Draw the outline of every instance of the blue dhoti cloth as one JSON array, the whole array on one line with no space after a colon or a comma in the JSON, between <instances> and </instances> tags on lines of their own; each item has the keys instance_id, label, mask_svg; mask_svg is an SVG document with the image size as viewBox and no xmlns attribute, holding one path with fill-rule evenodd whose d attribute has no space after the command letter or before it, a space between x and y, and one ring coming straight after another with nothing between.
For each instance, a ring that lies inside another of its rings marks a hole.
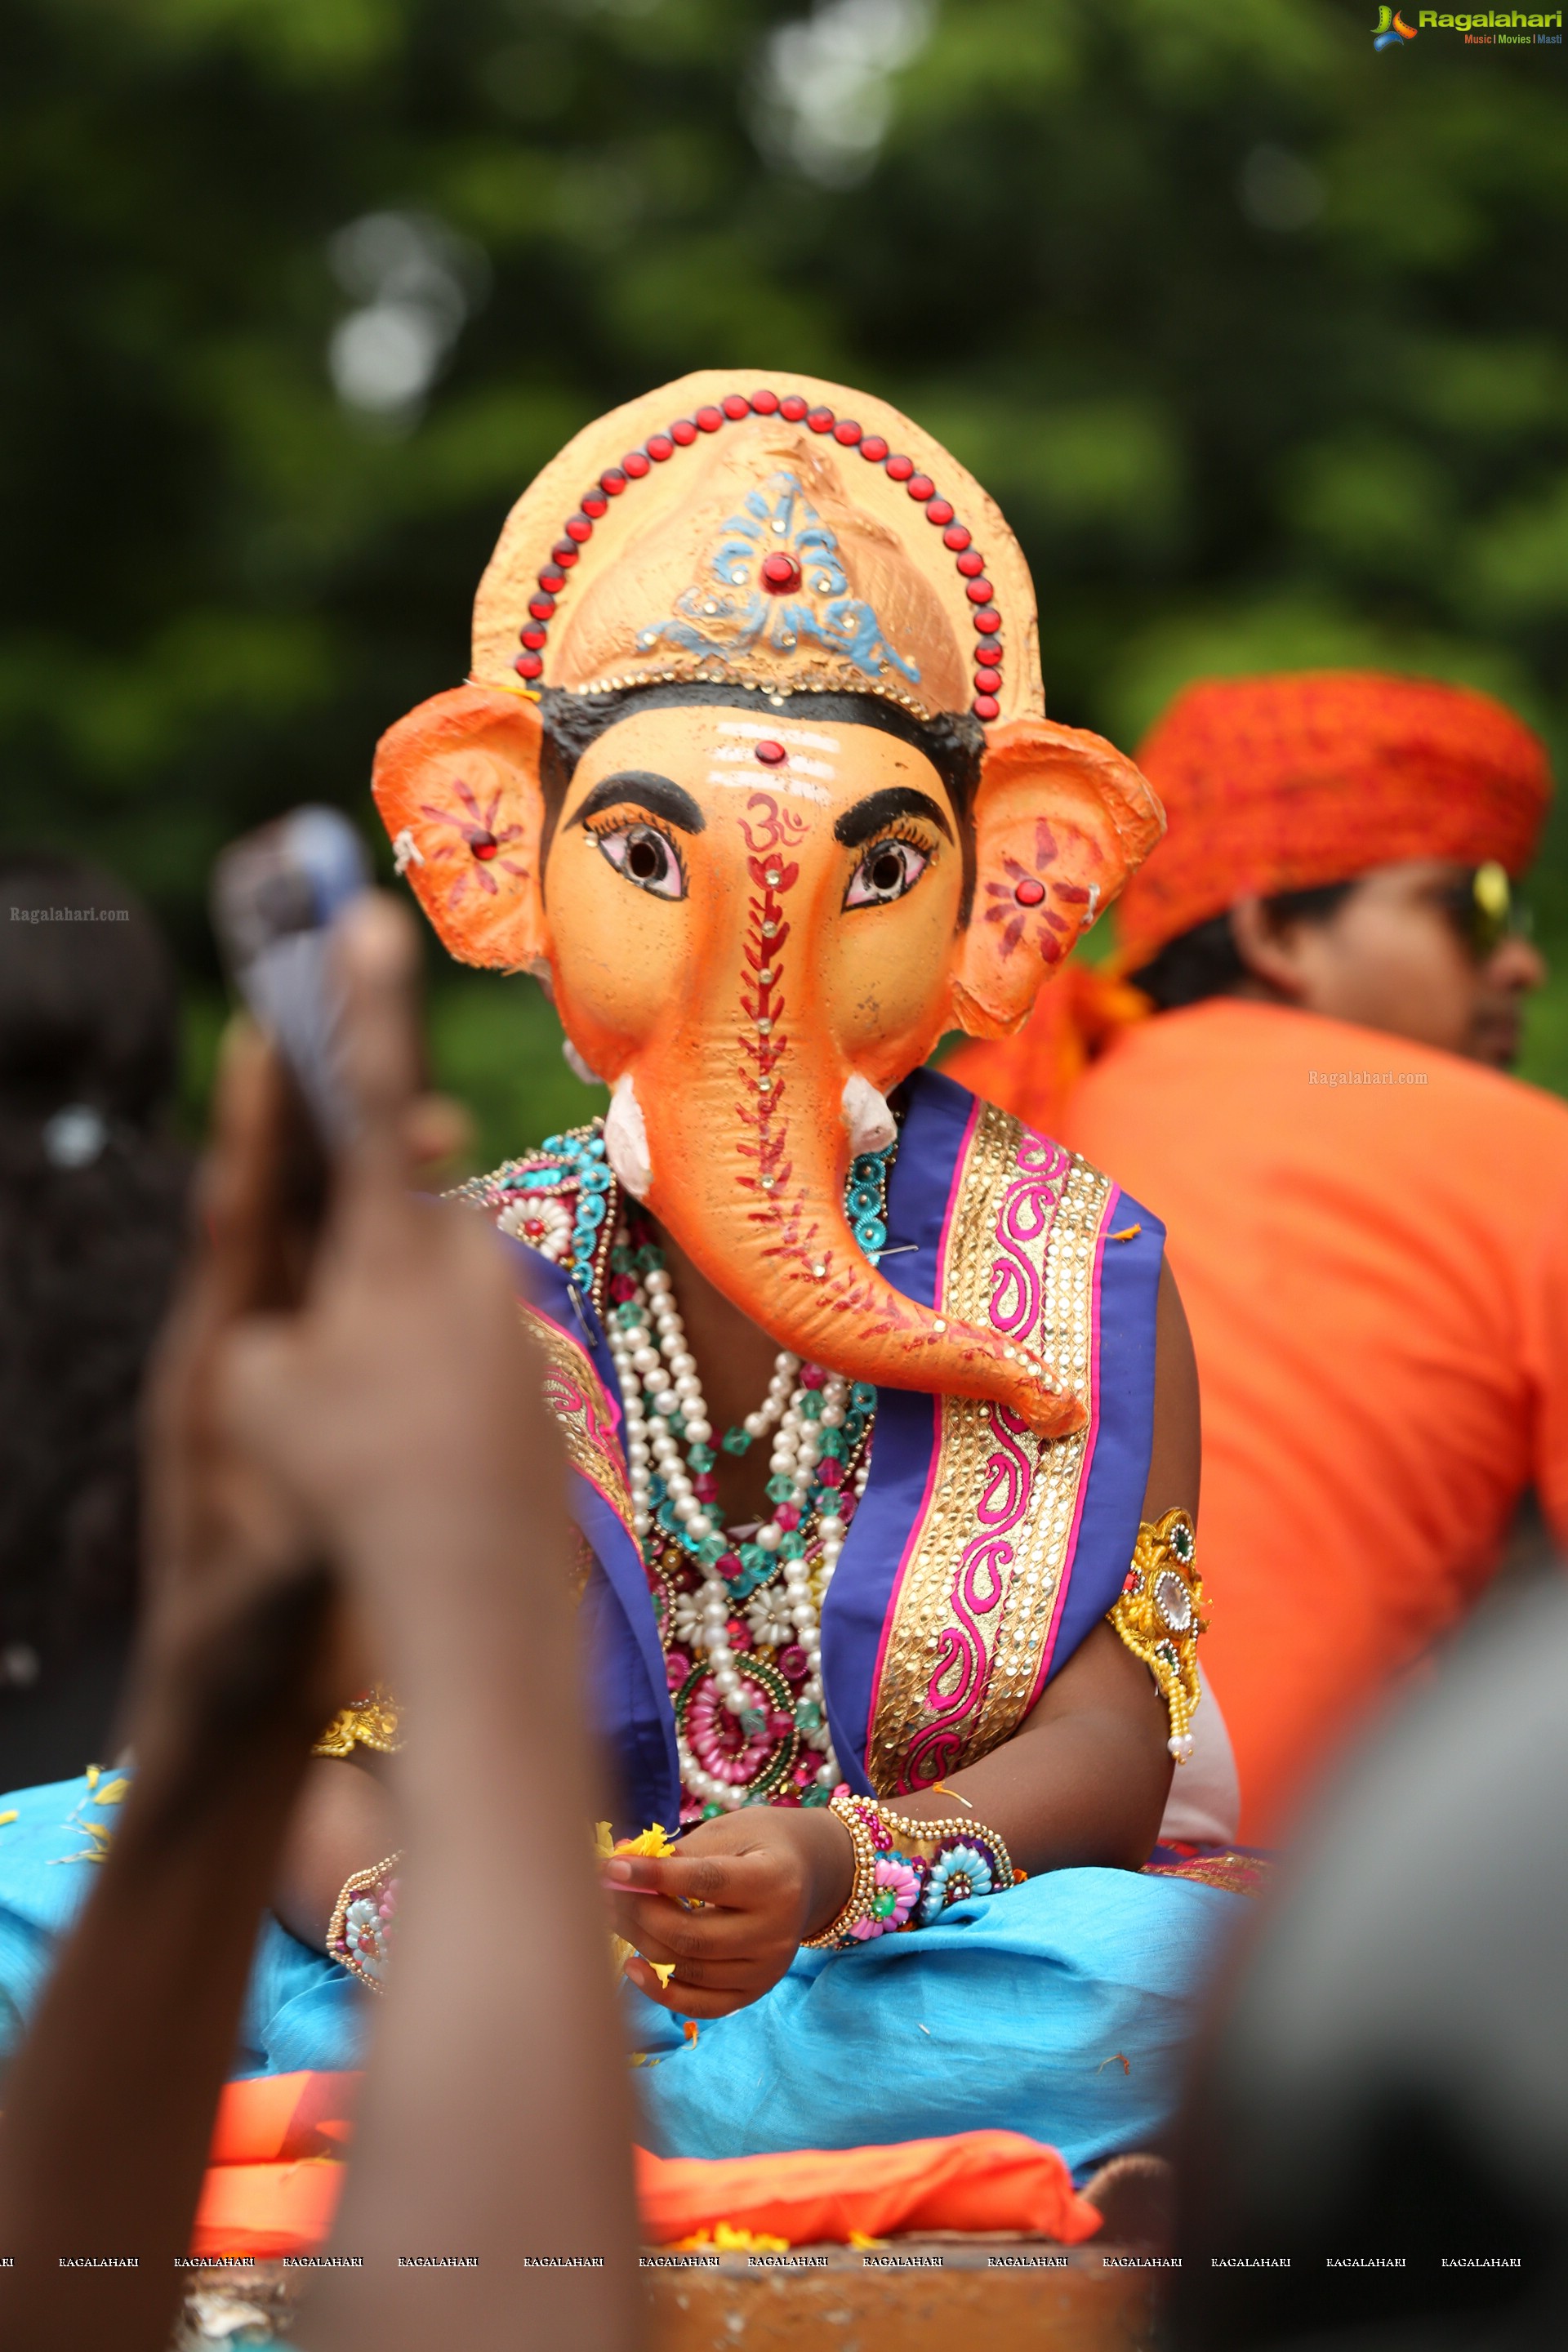
<instances>
[{"instance_id":1,"label":"blue dhoti cloth","mask_svg":"<svg viewBox=\"0 0 1568 2352\"><path fill-rule=\"evenodd\" d=\"M956 1905L928 1929L885 1937L842 1954L801 1950L784 1979L760 2000L724 2018L701 2021L694 2043L679 2021L626 1985L634 2042L650 2053L638 2074L643 2143L660 2155L710 2157L879 2144L981 2128L1010 2128L1056 2147L1079 2179L1111 2155L1152 2145L1169 2121L1180 2092L1184 2053L1218 1954L1245 1908L1247 1897L1191 1882L1108 1869L1066 1869L1037 1876L1004 1895Z\"/></svg>"},{"instance_id":2,"label":"blue dhoti cloth","mask_svg":"<svg viewBox=\"0 0 1568 2352\"><path fill-rule=\"evenodd\" d=\"M978 2128L1011 2128L1058 2147L1079 2179L1113 2153L1150 2146L1166 2125L1179 2094L1182 2055L1216 1958L1247 1898L1194 1882L1107 1869L1069 1869L1039 1874L1004 1895L960 1903L918 1934L886 1936L841 1955L801 1950L784 1979L761 2000L685 2037L684 2022L625 1984L623 1998L631 2048L647 2055L638 2074L644 2144L661 2155L710 2157L879 2144ZM58 1946L91 1887L85 1819L112 1825L82 1779L0 1799L19 1819L0 1828L0 2058L8 2056L38 1999ZM360 2064L372 1999L342 1969L268 1917L259 1937L231 2069L237 2077Z\"/></svg>"}]
</instances>

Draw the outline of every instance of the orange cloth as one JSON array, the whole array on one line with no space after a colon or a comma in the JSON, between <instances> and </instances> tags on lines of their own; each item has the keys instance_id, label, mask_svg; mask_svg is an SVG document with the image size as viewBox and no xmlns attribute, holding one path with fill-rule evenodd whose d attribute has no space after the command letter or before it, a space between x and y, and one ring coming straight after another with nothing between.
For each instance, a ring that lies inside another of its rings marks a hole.
<instances>
[{"instance_id":1,"label":"orange cloth","mask_svg":"<svg viewBox=\"0 0 1568 2352\"><path fill-rule=\"evenodd\" d=\"M1073 959L1040 992L1026 1024L1011 1036L985 1041L970 1040L942 1058L942 1074L980 1096L1012 1111L1038 1132L1056 1136L1066 1103L1087 1066L1121 1028L1152 1015L1152 1000L1115 976L1112 969Z\"/></svg>"},{"instance_id":2,"label":"orange cloth","mask_svg":"<svg viewBox=\"0 0 1568 2352\"><path fill-rule=\"evenodd\" d=\"M894 2232L1016 2231L1074 2245L1090 2237L1100 2225L1098 2210L1074 2191L1067 2166L1056 2150L1010 2131L980 2130L947 2137L837 2151L806 2151L726 2159L665 2159L637 2151L637 2194L644 2226L651 2243L665 2243L711 2230L720 2221L795 2243L847 2242L852 2235L881 2236Z\"/></svg>"},{"instance_id":3,"label":"orange cloth","mask_svg":"<svg viewBox=\"0 0 1568 2352\"><path fill-rule=\"evenodd\" d=\"M193 2236L192 2252L210 2258L224 2253L269 2258L318 2249L329 2236L345 2172L339 2157L352 2139L352 2112L360 2079L357 2073L305 2072L229 2083L221 2097Z\"/></svg>"},{"instance_id":4,"label":"orange cloth","mask_svg":"<svg viewBox=\"0 0 1568 2352\"><path fill-rule=\"evenodd\" d=\"M1215 1609L1202 1654L1237 1749L1246 1842L1268 1843L1349 1721L1458 1621L1489 1580L1521 1492L1532 1483L1559 1540L1568 1548L1568 1105L1503 1075L1412 1043L1285 1008L1221 998L1123 1029L1084 1075L1055 1131L1167 1221L1169 1255L1193 1329L1202 1385L1204 1443L1199 1563ZM1324 1085L1311 1073L1425 1073L1421 1085Z\"/></svg>"},{"instance_id":5,"label":"orange cloth","mask_svg":"<svg viewBox=\"0 0 1568 2352\"><path fill-rule=\"evenodd\" d=\"M319 2250L328 2239L345 2176L345 2165L332 2158L313 2158L292 2163L251 2163L211 2166L205 2177L190 2252L209 2260L243 2255L269 2259Z\"/></svg>"},{"instance_id":6,"label":"orange cloth","mask_svg":"<svg viewBox=\"0 0 1568 2352\"><path fill-rule=\"evenodd\" d=\"M719 2160L668 2159L636 2150L637 2195L647 2240L658 2244L714 2230L719 2221L797 2244L926 2230L1019 2231L1073 2245L1097 2231L1101 2217L1076 2190L1058 2152L1011 2131L975 2131L884 2147ZM231 2084L223 2095L193 2241L194 2253L278 2256L319 2249L330 2232L346 2168L330 2152L346 2144L360 2076L351 2074L300 2074Z\"/></svg>"},{"instance_id":7,"label":"orange cloth","mask_svg":"<svg viewBox=\"0 0 1568 2352\"><path fill-rule=\"evenodd\" d=\"M238 2166L312 2158L339 2153L353 2137L352 2114L360 2077L357 2072L308 2072L247 2079L226 2084L221 2095L208 2159L214 2166Z\"/></svg>"},{"instance_id":8,"label":"orange cloth","mask_svg":"<svg viewBox=\"0 0 1568 2352\"><path fill-rule=\"evenodd\" d=\"M1199 682L1179 694L1141 745L1137 761L1167 809L1166 839L1123 891L1117 912L1121 970L1134 972L1165 943L1248 896L1266 896L1344 881L1382 865L1419 857L1447 857L1475 866L1496 858L1515 877L1528 865L1549 803L1550 780L1545 747L1511 712L1485 694L1429 680L1363 672L1321 671Z\"/></svg>"}]
</instances>

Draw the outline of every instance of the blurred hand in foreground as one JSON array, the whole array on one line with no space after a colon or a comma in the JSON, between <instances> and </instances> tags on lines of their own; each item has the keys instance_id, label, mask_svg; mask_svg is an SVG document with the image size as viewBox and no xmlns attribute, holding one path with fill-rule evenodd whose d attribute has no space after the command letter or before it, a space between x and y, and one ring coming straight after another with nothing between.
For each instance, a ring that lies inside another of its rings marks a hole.
<instances>
[{"instance_id":1,"label":"blurred hand in foreground","mask_svg":"<svg viewBox=\"0 0 1568 2352\"><path fill-rule=\"evenodd\" d=\"M579 1727L559 1452L494 1238L478 1219L411 1198L410 1181L444 1116L418 1093L414 939L402 910L379 899L345 919L341 946L353 1140L334 1168L320 1230L295 1210L288 1088L268 1045L246 1038L226 1057L194 1267L163 1350L149 1424L153 1605L133 1725L138 1768L112 1845L10 2077L0 2141L0 2239L19 2256L6 2316L9 2352L157 2352L167 2339L212 2124L267 1891L312 1738L351 1680L347 1603L407 1696L418 1735L396 1768L408 1853L395 1974L373 2063L339 2237L367 2261L363 2275L332 2276L307 2318L336 2352L431 2352L458 2331L469 2352L500 2352L519 2337L624 2352L638 2335L626 2101L589 1849L592 1780ZM479 2271L410 2288L396 2254L431 2242L479 2256ZM604 2257L606 2272L510 2273L521 2220L531 2244ZM95 2249L138 2255L135 2270L64 2275L57 2254Z\"/></svg>"},{"instance_id":2,"label":"blurred hand in foreground","mask_svg":"<svg viewBox=\"0 0 1568 2352\"><path fill-rule=\"evenodd\" d=\"M415 1193L418 1161L438 1108L419 1095L416 940L400 908L374 898L344 920L340 952L347 995L344 1063L354 1105L354 1136L334 1168L331 1199L297 1307L252 1315L231 1329L216 1367L216 1418L234 1454L268 1479L282 1514L328 1549L358 1591L374 1594L400 1628L435 1604L454 1606L446 1559L454 1527L563 1524L539 1478L541 1448L554 1461L556 1443L540 1396L539 1368L522 1332L504 1257L484 1221ZM412 1527L429 1536L419 1576Z\"/></svg>"}]
</instances>

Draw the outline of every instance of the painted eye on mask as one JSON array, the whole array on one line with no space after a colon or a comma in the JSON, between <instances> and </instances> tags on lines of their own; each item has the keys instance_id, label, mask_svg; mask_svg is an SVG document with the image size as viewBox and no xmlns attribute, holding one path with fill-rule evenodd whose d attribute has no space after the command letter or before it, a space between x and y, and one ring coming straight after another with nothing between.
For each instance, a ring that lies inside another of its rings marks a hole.
<instances>
[{"instance_id":1,"label":"painted eye on mask","mask_svg":"<svg viewBox=\"0 0 1568 2352\"><path fill-rule=\"evenodd\" d=\"M929 854L910 842L895 838L883 838L868 847L851 878L844 900L845 908L889 904L907 894L917 882L930 862Z\"/></svg>"},{"instance_id":2,"label":"painted eye on mask","mask_svg":"<svg viewBox=\"0 0 1568 2352\"><path fill-rule=\"evenodd\" d=\"M666 836L648 824L636 824L594 836L601 852L626 878L639 887L669 899L680 899L686 895L686 879L679 857Z\"/></svg>"}]
</instances>

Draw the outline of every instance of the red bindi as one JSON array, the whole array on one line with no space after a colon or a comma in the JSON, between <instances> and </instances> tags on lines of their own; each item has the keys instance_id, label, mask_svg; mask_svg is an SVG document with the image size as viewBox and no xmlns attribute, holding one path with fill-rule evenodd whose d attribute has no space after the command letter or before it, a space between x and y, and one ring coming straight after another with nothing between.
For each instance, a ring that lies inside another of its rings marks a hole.
<instances>
[{"instance_id":1,"label":"red bindi","mask_svg":"<svg viewBox=\"0 0 1568 2352\"><path fill-rule=\"evenodd\" d=\"M754 745L754 756L759 762L768 767L775 767L784 763L788 758L785 748L782 743L771 739L763 739Z\"/></svg>"},{"instance_id":2,"label":"red bindi","mask_svg":"<svg viewBox=\"0 0 1568 2352\"><path fill-rule=\"evenodd\" d=\"M1016 886L1015 899L1021 906L1031 908L1037 906L1044 900L1046 894L1044 886L1037 880L1026 877Z\"/></svg>"}]
</instances>

